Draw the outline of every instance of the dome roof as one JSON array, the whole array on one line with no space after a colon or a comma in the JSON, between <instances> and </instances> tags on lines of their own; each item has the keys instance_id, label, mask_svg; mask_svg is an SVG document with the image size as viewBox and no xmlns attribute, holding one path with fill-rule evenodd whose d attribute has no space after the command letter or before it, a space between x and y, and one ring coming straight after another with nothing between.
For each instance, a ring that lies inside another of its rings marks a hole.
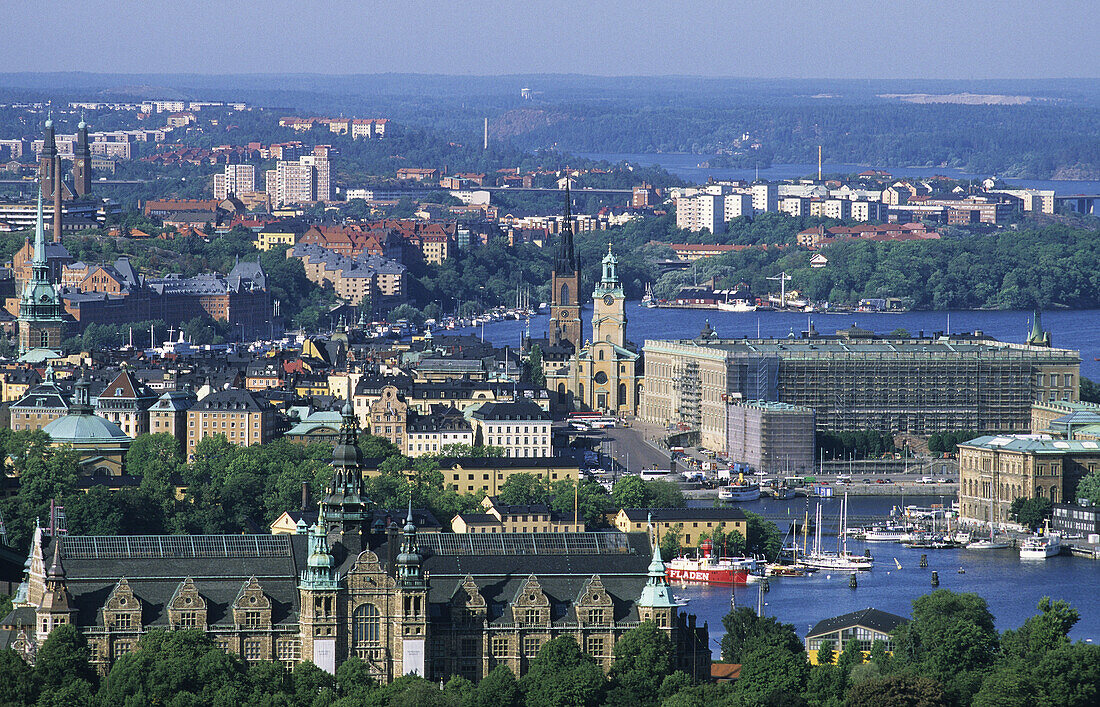
<instances>
[{"instance_id":1,"label":"dome roof","mask_svg":"<svg viewBox=\"0 0 1100 707\"><path fill-rule=\"evenodd\" d=\"M51 422L43 428L53 442L68 444L114 443L128 445L131 440L115 423L93 414L69 414Z\"/></svg>"}]
</instances>

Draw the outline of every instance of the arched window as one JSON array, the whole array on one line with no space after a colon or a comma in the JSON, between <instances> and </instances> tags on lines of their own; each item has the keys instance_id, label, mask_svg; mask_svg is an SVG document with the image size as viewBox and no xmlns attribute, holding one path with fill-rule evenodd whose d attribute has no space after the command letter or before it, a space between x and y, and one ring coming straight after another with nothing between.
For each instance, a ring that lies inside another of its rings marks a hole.
<instances>
[{"instance_id":1,"label":"arched window","mask_svg":"<svg viewBox=\"0 0 1100 707\"><path fill-rule=\"evenodd\" d=\"M356 647L379 645L381 641L380 630L380 612L374 604L363 604L354 611L353 639Z\"/></svg>"},{"instance_id":2,"label":"arched window","mask_svg":"<svg viewBox=\"0 0 1100 707\"><path fill-rule=\"evenodd\" d=\"M603 348L600 348L598 356L599 360L601 361L605 360L605 352Z\"/></svg>"},{"instance_id":3,"label":"arched window","mask_svg":"<svg viewBox=\"0 0 1100 707\"><path fill-rule=\"evenodd\" d=\"M579 399L583 402L585 394L584 386L583 383L578 385L578 395Z\"/></svg>"},{"instance_id":4,"label":"arched window","mask_svg":"<svg viewBox=\"0 0 1100 707\"><path fill-rule=\"evenodd\" d=\"M620 406L626 405L627 389L625 383L620 383L618 387L617 405Z\"/></svg>"},{"instance_id":5,"label":"arched window","mask_svg":"<svg viewBox=\"0 0 1100 707\"><path fill-rule=\"evenodd\" d=\"M560 298L559 304L566 305L570 304L568 283L563 283L561 287Z\"/></svg>"}]
</instances>

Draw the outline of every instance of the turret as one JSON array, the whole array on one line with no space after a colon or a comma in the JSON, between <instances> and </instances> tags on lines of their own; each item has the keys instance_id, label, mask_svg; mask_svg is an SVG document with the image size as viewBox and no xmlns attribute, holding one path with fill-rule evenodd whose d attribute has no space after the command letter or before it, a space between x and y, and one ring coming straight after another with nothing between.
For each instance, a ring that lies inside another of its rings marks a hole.
<instances>
[{"instance_id":1,"label":"turret","mask_svg":"<svg viewBox=\"0 0 1100 707\"><path fill-rule=\"evenodd\" d=\"M90 146L88 140L88 127L82 116L77 128L77 140L74 149L74 159L72 173L76 197L87 195L91 192L91 159Z\"/></svg>"},{"instance_id":2,"label":"turret","mask_svg":"<svg viewBox=\"0 0 1100 707\"><path fill-rule=\"evenodd\" d=\"M45 578L45 589L43 593L41 603L36 609L37 639L41 644L55 627L72 622L72 599L66 587L66 578L61 559L61 544L64 536L55 535L53 542L53 557Z\"/></svg>"},{"instance_id":3,"label":"turret","mask_svg":"<svg viewBox=\"0 0 1100 707\"><path fill-rule=\"evenodd\" d=\"M397 571L399 583L405 587L423 587L424 583L421 565L423 559L419 551L416 539L416 527L413 521L411 499L410 497L408 513L403 531L401 551L397 558Z\"/></svg>"},{"instance_id":4,"label":"turret","mask_svg":"<svg viewBox=\"0 0 1100 707\"><path fill-rule=\"evenodd\" d=\"M637 603L641 620L654 620L660 628L671 628L671 618L675 613L675 609L677 605L672 596L672 590L667 581L665 565L661 556L660 546L655 537L651 535L653 548L653 552L651 562L648 568L648 575L646 584ZM652 534L652 526L650 522L650 531Z\"/></svg>"},{"instance_id":5,"label":"turret","mask_svg":"<svg viewBox=\"0 0 1100 707\"><path fill-rule=\"evenodd\" d=\"M1034 314L1032 328L1027 340L1028 345L1037 346L1050 347L1052 346L1050 333L1043 330L1041 322L1041 312L1035 309Z\"/></svg>"}]
</instances>

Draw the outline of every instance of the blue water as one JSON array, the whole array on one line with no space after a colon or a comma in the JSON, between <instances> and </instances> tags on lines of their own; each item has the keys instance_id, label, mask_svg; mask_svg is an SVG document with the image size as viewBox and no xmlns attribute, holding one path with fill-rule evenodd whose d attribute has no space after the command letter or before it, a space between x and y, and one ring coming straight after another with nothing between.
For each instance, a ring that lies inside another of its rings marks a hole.
<instances>
[{"instance_id":1,"label":"blue water","mask_svg":"<svg viewBox=\"0 0 1100 707\"><path fill-rule=\"evenodd\" d=\"M719 169L699 167L700 163L707 160L712 156L677 153L647 154L613 153L577 153L582 157L595 160L606 160L613 163L626 161L646 166L659 165L667 171L692 183L704 183L709 178L750 180L758 177L769 180L794 179L817 174L817 164L778 164L756 170L751 168ZM957 168L937 167L871 167L864 165L825 162L822 169L824 174L857 174L869 169L880 169L889 173L894 177L924 178L939 175L955 179L985 178L992 175L969 173ZM1059 195L1084 194L1100 194L1100 181L1036 180L1007 178L1002 181L1015 187L1023 188L1052 189Z\"/></svg>"},{"instance_id":2,"label":"blue water","mask_svg":"<svg viewBox=\"0 0 1100 707\"><path fill-rule=\"evenodd\" d=\"M1041 596L1064 599L1081 611L1082 619L1072 632L1073 639L1100 641L1100 610L1094 597L1100 574L1100 562L1067 556L1023 563L1015 550L985 551L908 549L898 544L868 544L877 560L875 570L858 574L858 589L848 588L848 574L820 572L811 577L771 580L769 592L763 595L765 612L793 625L801 636L818 620L869 607L908 617L912 600L932 590L929 573L937 569L941 588L978 593L987 600L999 630L1016 627L1035 612ZM649 309L631 301L627 306L628 338L641 344L648 338L663 339L695 337L707 319L722 337L786 336L792 329L796 334L808 324L806 314L779 312L727 313L703 310ZM912 333L946 331L961 332L980 330L1000 340L1023 343L1029 330L1030 311L962 311L958 312L912 312L896 314L810 314L818 332L828 334L854 324L883 334L900 327ZM1043 312L1043 327L1051 331L1055 346L1080 350L1082 374L1100 380L1100 330L1100 310ZM730 589L690 585L674 592L690 602L685 609L709 624L715 656L722 631L721 620L730 607ZM951 503L952 497L853 497L850 502L850 516L885 515L893 504ZM519 321L500 321L484 326L484 338L499 346L520 344L526 324ZM768 514L788 514L801 519L806 500L779 501L763 499L746 505L747 509ZM738 605L757 606L758 588L752 585L735 590ZM825 501L826 528L837 523L839 499ZM545 337L548 315L531 318L531 336ZM928 554L929 568L918 568L921 553ZM863 543L850 543L849 549L862 553ZM894 558L903 566L896 570ZM480 334L479 329L462 332Z\"/></svg>"}]
</instances>

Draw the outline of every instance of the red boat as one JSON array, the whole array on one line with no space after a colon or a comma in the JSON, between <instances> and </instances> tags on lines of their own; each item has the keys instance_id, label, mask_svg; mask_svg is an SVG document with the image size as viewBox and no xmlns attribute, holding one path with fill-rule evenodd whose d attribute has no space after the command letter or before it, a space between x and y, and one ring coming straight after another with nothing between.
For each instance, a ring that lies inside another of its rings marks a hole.
<instances>
[{"instance_id":1,"label":"red boat","mask_svg":"<svg viewBox=\"0 0 1100 707\"><path fill-rule=\"evenodd\" d=\"M689 582L715 584L745 584L749 575L756 567L755 560L748 558L716 558L711 555L713 545L708 539L700 545L702 558L677 557L666 564L666 576L670 582Z\"/></svg>"}]
</instances>

